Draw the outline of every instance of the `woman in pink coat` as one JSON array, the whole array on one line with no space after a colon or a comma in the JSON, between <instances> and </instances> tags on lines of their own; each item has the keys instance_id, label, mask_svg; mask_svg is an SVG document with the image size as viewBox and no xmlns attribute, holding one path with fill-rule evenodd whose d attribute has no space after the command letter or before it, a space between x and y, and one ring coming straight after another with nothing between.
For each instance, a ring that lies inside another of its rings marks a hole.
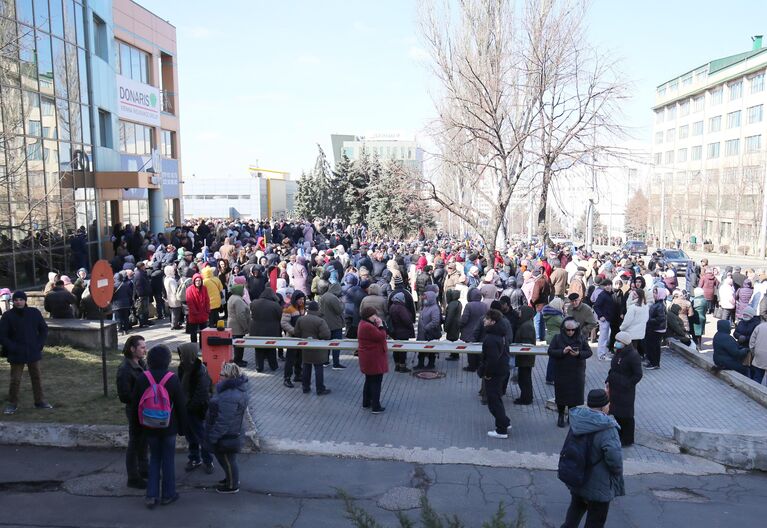
<instances>
[{"instance_id":1,"label":"woman in pink coat","mask_svg":"<svg viewBox=\"0 0 767 528\"><path fill-rule=\"evenodd\" d=\"M361 320L358 327L358 351L360 370L365 376L365 381L363 389L363 408L371 408L373 414L380 414L386 409L380 405L380 396L383 376L388 370L388 353L385 328L382 320L372 306L366 306L361 312Z\"/></svg>"}]
</instances>

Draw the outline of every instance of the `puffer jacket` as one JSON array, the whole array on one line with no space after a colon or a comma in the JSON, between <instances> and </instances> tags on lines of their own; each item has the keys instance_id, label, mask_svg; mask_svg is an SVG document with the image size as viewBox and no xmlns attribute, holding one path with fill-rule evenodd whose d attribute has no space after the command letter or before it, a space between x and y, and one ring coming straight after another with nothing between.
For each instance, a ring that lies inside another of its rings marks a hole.
<instances>
[{"instance_id":1,"label":"puffer jacket","mask_svg":"<svg viewBox=\"0 0 767 528\"><path fill-rule=\"evenodd\" d=\"M368 295L361 300L360 307L360 315L365 307L370 306L376 310L377 315L383 319L386 319L388 312L388 307L387 298L380 296L380 287L376 284L371 284L368 289Z\"/></svg>"},{"instance_id":2,"label":"puffer jacket","mask_svg":"<svg viewBox=\"0 0 767 528\"><path fill-rule=\"evenodd\" d=\"M459 339L461 313L460 292L456 290L448 290L446 293L447 302L448 302L445 315L445 325L446 339L450 341L455 341Z\"/></svg>"},{"instance_id":3,"label":"puffer jacket","mask_svg":"<svg viewBox=\"0 0 767 528\"><path fill-rule=\"evenodd\" d=\"M124 358L117 370L116 379L116 385L119 400L126 405L126 412L131 402L131 399L136 381L143 373L147 368L146 360L141 359L137 364L128 358Z\"/></svg>"},{"instance_id":4,"label":"puffer jacket","mask_svg":"<svg viewBox=\"0 0 767 528\"><path fill-rule=\"evenodd\" d=\"M740 347L735 339L730 334L731 328L731 324L729 320L719 320L717 323L717 331L713 338L713 358L715 365L723 369L736 370L742 369L742 362L748 351L747 348Z\"/></svg>"},{"instance_id":5,"label":"puffer jacket","mask_svg":"<svg viewBox=\"0 0 767 528\"><path fill-rule=\"evenodd\" d=\"M700 279L698 286L702 288L704 292L704 297L707 301L711 302L714 298L717 292L719 285L719 281L711 270L707 270Z\"/></svg>"},{"instance_id":6,"label":"puffer jacket","mask_svg":"<svg viewBox=\"0 0 767 528\"><path fill-rule=\"evenodd\" d=\"M661 299L649 306L648 317L648 321L646 325L646 332L651 332L664 333L667 329L667 314L664 301Z\"/></svg>"},{"instance_id":7,"label":"puffer jacket","mask_svg":"<svg viewBox=\"0 0 767 528\"><path fill-rule=\"evenodd\" d=\"M270 287L265 287L258 299L253 300L250 305L250 318L249 335L253 336L274 337L282 336L281 327L282 308L279 303L276 295Z\"/></svg>"},{"instance_id":8,"label":"puffer jacket","mask_svg":"<svg viewBox=\"0 0 767 528\"><path fill-rule=\"evenodd\" d=\"M627 308L626 313L620 327L620 331L628 333L632 340L639 340L644 339L649 315L649 307L646 303L640 306L638 305L636 300L629 296L627 303Z\"/></svg>"},{"instance_id":9,"label":"puffer jacket","mask_svg":"<svg viewBox=\"0 0 767 528\"><path fill-rule=\"evenodd\" d=\"M164 274L163 285L165 292L166 303L169 308L176 308L181 307L181 303L176 294L178 287L178 282L175 277L175 271L173 265L169 265L164 267Z\"/></svg>"},{"instance_id":10,"label":"puffer jacket","mask_svg":"<svg viewBox=\"0 0 767 528\"><path fill-rule=\"evenodd\" d=\"M125 277L124 272L120 272L114 275L114 291L111 304L112 310L126 309L131 307L133 295L133 283Z\"/></svg>"},{"instance_id":11,"label":"puffer jacket","mask_svg":"<svg viewBox=\"0 0 767 528\"><path fill-rule=\"evenodd\" d=\"M535 311L531 306L522 307L517 329L513 336L514 343L531 344L536 344L536 337L534 323ZM515 365L518 367L534 367L535 363L535 355L519 355L515 356Z\"/></svg>"},{"instance_id":12,"label":"puffer jacket","mask_svg":"<svg viewBox=\"0 0 767 528\"><path fill-rule=\"evenodd\" d=\"M746 307L748 307L754 291L752 282L750 279L746 279L741 287L735 292L736 308L736 319L740 320Z\"/></svg>"},{"instance_id":13,"label":"puffer jacket","mask_svg":"<svg viewBox=\"0 0 767 528\"><path fill-rule=\"evenodd\" d=\"M207 291L209 298L210 310L215 310L220 308L222 304L222 294L224 290L222 283L214 274L214 269L209 266L202 269L201 275L203 278L203 286Z\"/></svg>"},{"instance_id":14,"label":"puffer jacket","mask_svg":"<svg viewBox=\"0 0 767 528\"><path fill-rule=\"evenodd\" d=\"M461 333L460 338L466 342L478 342L480 339L480 333L484 317L488 310L488 306L481 301L481 292L475 288L471 288L467 295L468 302L464 309L460 322Z\"/></svg>"},{"instance_id":15,"label":"puffer jacket","mask_svg":"<svg viewBox=\"0 0 767 528\"><path fill-rule=\"evenodd\" d=\"M619 427L614 418L601 412L585 408L571 408L569 412L570 428L573 435L594 434L588 461L593 465L587 480L584 485L579 488L570 488L571 492L587 501L604 502L609 502L615 497L625 495L625 488L623 476L623 468L622 449L618 432Z\"/></svg>"},{"instance_id":16,"label":"puffer jacket","mask_svg":"<svg viewBox=\"0 0 767 528\"><path fill-rule=\"evenodd\" d=\"M501 321L485 328L484 335L482 342L482 352L478 371L482 377L506 377L509 373L509 352L505 326L503 323L506 321L502 320Z\"/></svg>"},{"instance_id":17,"label":"puffer jacket","mask_svg":"<svg viewBox=\"0 0 767 528\"><path fill-rule=\"evenodd\" d=\"M243 419L248 406L247 377L242 376L235 379L225 379L219 382L216 387L216 393L210 400L205 422L206 444L212 451L239 451L242 447L244 437Z\"/></svg>"},{"instance_id":18,"label":"puffer jacket","mask_svg":"<svg viewBox=\"0 0 767 528\"><path fill-rule=\"evenodd\" d=\"M437 303L437 294L432 291L425 291L423 298L424 298L423 305L418 322L418 326L417 339L427 341L440 339L441 335L441 314L439 306Z\"/></svg>"}]
</instances>

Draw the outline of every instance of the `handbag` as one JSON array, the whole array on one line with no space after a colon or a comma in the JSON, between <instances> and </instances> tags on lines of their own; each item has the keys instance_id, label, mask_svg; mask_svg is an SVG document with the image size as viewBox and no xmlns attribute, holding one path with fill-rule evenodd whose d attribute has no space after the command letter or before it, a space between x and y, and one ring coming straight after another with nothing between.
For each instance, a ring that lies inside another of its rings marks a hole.
<instances>
[{"instance_id":1,"label":"handbag","mask_svg":"<svg viewBox=\"0 0 767 528\"><path fill-rule=\"evenodd\" d=\"M720 307L722 306L718 306L714 309L714 313L713 314L716 319L723 319L723 309Z\"/></svg>"}]
</instances>

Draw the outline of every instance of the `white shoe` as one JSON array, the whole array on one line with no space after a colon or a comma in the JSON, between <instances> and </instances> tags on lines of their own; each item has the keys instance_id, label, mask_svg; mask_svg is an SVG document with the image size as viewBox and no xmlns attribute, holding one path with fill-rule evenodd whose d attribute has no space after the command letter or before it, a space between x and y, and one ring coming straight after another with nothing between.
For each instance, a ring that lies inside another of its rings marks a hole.
<instances>
[{"instance_id":1,"label":"white shoe","mask_svg":"<svg viewBox=\"0 0 767 528\"><path fill-rule=\"evenodd\" d=\"M506 439L508 438L508 434L500 434L493 430L487 432L487 435L492 438L502 439Z\"/></svg>"}]
</instances>

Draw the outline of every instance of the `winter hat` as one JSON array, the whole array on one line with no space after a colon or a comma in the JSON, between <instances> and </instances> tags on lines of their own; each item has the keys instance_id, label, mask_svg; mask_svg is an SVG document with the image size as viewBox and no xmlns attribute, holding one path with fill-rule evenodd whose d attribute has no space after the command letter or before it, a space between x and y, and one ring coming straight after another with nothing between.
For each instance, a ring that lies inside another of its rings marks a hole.
<instances>
[{"instance_id":1,"label":"winter hat","mask_svg":"<svg viewBox=\"0 0 767 528\"><path fill-rule=\"evenodd\" d=\"M568 295L568 299L571 301L574 301L580 298L580 296L578 293L574 292Z\"/></svg>"},{"instance_id":2,"label":"winter hat","mask_svg":"<svg viewBox=\"0 0 767 528\"><path fill-rule=\"evenodd\" d=\"M312 301L307 304L307 311L314 312L318 312L319 310L319 305L316 301Z\"/></svg>"},{"instance_id":3,"label":"winter hat","mask_svg":"<svg viewBox=\"0 0 767 528\"><path fill-rule=\"evenodd\" d=\"M154 245L151 244L147 246L147 250L151 252L154 252L156 249Z\"/></svg>"},{"instance_id":4,"label":"winter hat","mask_svg":"<svg viewBox=\"0 0 767 528\"><path fill-rule=\"evenodd\" d=\"M171 360L171 350L165 345L156 345L149 350L147 354L147 363L150 369L164 370L168 368Z\"/></svg>"},{"instance_id":5,"label":"winter hat","mask_svg":"<svg viewBox=\"0 0 767 528\"><path fill-rule=\"evenodd\" d=\"M616 334L615 339L615 340L627 345L631 344L632 342L631 336L626 332L622 331L621 331Z\"/></svg>"},{"instance_id":6,"label":"winter hat","mask_svg":"<svg viewBox=\"0 0 767 528\"><path fill-rule=\"evenodd\" d=\"M756 315L756 311L753 307L749 306L748 306L743 310L742 315L742 319L746 321L753 319Z\"/></svg>"},{"instance_id":7,"label":"winter hat","mask_svg":"<svg viewBox=\"0 0 767 528\"><path fill-rule=\"evenodd\" d=\"M587 405L589 408L593 408L597 409L605 407L610 401L608 395L604 389L594 389L589 391L587 398Z\"/></svg>"},{"instance_id":8,"label":"winter hat","mask_svg":"<svg viewBox=\"0 0 767 528\"><path fill-rule=\"evenodd\" d=\"M558 311L563 312L564 304L564 302L559 297L555 297L549 304L550 307Z\"/></svg>"},{"instance_id":9,"label":"winter hat","mask_svg":"<svg viewBox=\"0 0 767 528\"><path fill-rule=\"evenodd\" d=\"M654 299L657 301L665 299L669 294L668 290L665 288L660 287L655 289L654 295Z\"/></svg>"},{"instance_id":10,"label":"winter hat","mask_svg":"<svg viewBox=\"0 0 767 528\"><path fill-rule=\"evenodd\" d=\"M18 299L27 300L27 296L26 293L20 290L18 290L13 292L12 296L12 300Z\"/></svg>"},{"instance_id":11,"label":"winter hat","mask_svg":"<svg viewBox=\"0 0 767 528\"><path fill-rule=\"evenodd\" d=\"M399 275L395 275L393 280L395 285L401 285L403 284L403 280L401 276Z\"/></svg>"},{"instance_id":12,"label":"winter hat","mask_svg":"<svg viewBox=\"0 0 767 528\"><path fill-rule=\"evenodd\" d=\"M404 304L405 304L405 298L404 293L400 292L398 293L397 293L392 297L392 301L397 303Z\"/></svg>"}]
</instances>

